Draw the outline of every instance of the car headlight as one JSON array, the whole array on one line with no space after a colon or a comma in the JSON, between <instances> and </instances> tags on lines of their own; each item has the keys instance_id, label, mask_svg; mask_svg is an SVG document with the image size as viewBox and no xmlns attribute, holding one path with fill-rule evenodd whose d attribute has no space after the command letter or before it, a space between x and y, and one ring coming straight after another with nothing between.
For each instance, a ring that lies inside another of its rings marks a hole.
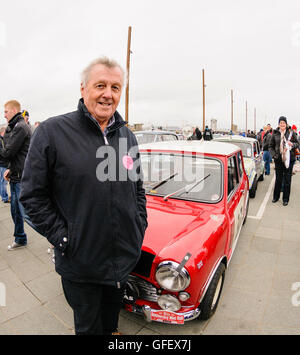
<instances>
[{"instance_id":1,"label":"car headlight","mask_svg":"<svg viewBox=\"0 0 300 355\"><path fill-rule=\"evenodd\" d=\"M181 309L181 304L177 298L171 295L167 294L167 295L160 296L158 299L158 304L161 308L162 309L168 311L175 312Z\"/></svg>"},{"instance_id":2,"label":"car headlight","mask_svg":"<svg viewBox=\"0 0 300 355\"><path fill-rule=\"evenodd\" d=\"M171 261L165 261L161 263L157 268L155 277L159 285L164 289L174 292L179 292L185 290L189 286L190 282L190 276L188 272L185 268L182 268L178 274L177 270L179 264L175 262Z\"/></svg>"}]
</instances>

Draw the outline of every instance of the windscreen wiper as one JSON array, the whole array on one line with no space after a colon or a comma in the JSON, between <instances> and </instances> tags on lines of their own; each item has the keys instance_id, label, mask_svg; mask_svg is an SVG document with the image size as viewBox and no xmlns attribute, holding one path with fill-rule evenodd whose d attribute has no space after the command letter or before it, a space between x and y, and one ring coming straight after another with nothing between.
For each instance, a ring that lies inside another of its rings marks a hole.
<instances>
[{"instance_id":1,"label":"windscreen wiper","mask_svg":"<svg viewBox=\"0 0 300 355\"><path fill-rule=\"evenodd\" d=\"M164 184L168 181L175 177L175 176L179 174L177 173L174 174L165 179L161 181L157 184L155 182L154 186L149 185L146 187L151 187L149 188L153 190L156 189Z\"/></svg>"},{"instance_id":2,"label":"windscreen wiper","mask_svg":"<svg viewBox=\"0 0 300 355\"><path fill-rule=\"evenodd\" d=\"M209 174L205 176L205 177L195 181L193 184L190 184L186 185L178 190L172 193L165 196L164 199L166 202L168 199L168 198L182 191L186 193L188 193L193 189L199 184L203 181L207 179L211 174Z\"/></svg>"}]
</instances>

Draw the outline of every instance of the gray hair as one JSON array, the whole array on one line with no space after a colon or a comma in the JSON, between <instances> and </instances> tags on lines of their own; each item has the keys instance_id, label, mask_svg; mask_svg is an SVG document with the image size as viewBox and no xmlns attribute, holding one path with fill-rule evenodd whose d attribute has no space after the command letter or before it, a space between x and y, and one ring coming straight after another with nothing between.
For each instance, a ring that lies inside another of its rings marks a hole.
<instances>
[{"instance_id":1,"label":"gray hair","mask_svg":"<svg viewBox=\"0 0 300 355\"><path fill-rule=\"evenodd\" d=\"M113 68L118 67L121 71L124 77L124 71L122 67L114 60L107 57L100 57L91 62L83 71L81 75L81 84L84 88L85 87L89 80L91 71L96 65L100 65L100 64L105 66L108 68Z\"/></svg>"}]
</instances>

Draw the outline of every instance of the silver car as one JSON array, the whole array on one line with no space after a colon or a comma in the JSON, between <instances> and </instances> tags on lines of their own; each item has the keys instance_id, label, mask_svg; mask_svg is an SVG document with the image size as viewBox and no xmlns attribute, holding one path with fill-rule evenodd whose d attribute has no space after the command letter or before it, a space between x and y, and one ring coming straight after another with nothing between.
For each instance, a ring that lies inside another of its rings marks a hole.
<instances>
[{"instance_id":1,"label":"silver car","mask_svg":"<svg viewBox=\"0 0 300 355\"><path fill-rule=\"evenodd\" d=\"M219 137L214 139L215 141L226 142L236 145L240 147L242 151L245 169L249 180L249 197L254 198L256 194L257 186L258 181L264 181L264 172L265 170L262 152L260 148L259 142L255 139L241 136L234 136L225 136Z\"/></svg>"}]
</instances>

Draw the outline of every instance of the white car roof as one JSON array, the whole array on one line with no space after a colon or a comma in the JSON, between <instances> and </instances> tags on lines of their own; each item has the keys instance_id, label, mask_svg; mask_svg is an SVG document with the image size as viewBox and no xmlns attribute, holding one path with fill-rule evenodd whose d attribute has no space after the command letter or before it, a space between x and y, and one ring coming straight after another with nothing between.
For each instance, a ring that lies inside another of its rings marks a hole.
<instances>
[{"instance_id":1,"label":"white car roof","mask_svg":"<svg viewBox=\"0 0 300 355\"><path fill-rule=\"evenodd\" d=\"M218 141L223 141L221 140L228 142L226 141L245 142L249 142L251 143L257 141L255 138L245 137L237 135L224 135L226 136L221 136L214 139Z\"/></svg>"},{"instance_id":2,"label":"white car roof","mask_svg":"<svg viewBox=\"0 0 300 355\"><path fill-rule=\"evenodd\" d=\"M233 144L224 143L220 142L199 140L187 141L180 140L178 141L166 142L162 142L143 144L139 145L140 151L145 150L180 151L211 154L214 155L228 156L237 151L241 149Z\"/></svg>"}]
</instances>

